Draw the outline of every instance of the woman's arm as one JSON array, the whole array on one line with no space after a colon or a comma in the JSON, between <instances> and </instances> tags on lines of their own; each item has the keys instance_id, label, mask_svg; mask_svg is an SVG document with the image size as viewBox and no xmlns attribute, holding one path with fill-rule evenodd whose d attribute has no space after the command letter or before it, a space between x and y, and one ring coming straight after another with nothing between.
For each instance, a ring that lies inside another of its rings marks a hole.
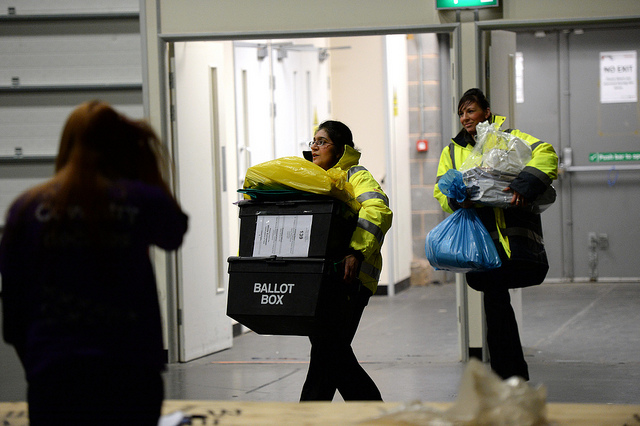
<instances>
[{"instance_id":1,"label":"woman's arm","mask_svg":"<svg viewBox=\"0 0 640 426\"><path fill-rule=\"evenodd\" d=\"M532 147L532 158L516 178L510 185L510 189L524 198L523 202L532 202L550 186L553 180L557 178L558 158L553 146L550 144L518 130L514 130L510 133L527 142Z\"/></svg>"},{"instance_id":2,"label":"woman's arm","mask_svg":"<svg viewBox=\"0 0 640 426\"><path fill-rule=\"evenodd\" d=\"M356 199L360 202L361 206L358 215L358 222L351 241L351 248L356 254L356 262L358 252L362 254L363 260L369 257L375 252L380 251L384 238L392 223L393 214L389 206L388 198L370 172L365 169L362 169L354 174L349 181L353 186ZM352 258L349 262L355 262Z\"/></svg>"},{"instance_id":3,"label":"woman's arm","mask_svg":"<svg viewBox=\"0 0 640 426\"><path fill-rule=\"evenodd\" d=\"M141 198L139 201L144 212L144 219L137 225L142 227L150 244L153 244L165 250L175 250L182 244L184 236L188 228L188 216L183 212L178 203L172 195L168 193L166 188L141 183L137 183L138 193Z\"/></svg>"}]
</instances>

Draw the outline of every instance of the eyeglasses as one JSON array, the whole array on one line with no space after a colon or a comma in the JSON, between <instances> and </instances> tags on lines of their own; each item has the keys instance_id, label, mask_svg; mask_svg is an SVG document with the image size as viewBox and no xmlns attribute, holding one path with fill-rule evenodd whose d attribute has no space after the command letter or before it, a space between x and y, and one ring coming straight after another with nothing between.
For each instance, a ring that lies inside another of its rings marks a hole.
<instances>
[{"instance_id":1,"label":"eyeglasses","mask_svg":"<svg viewBox=\"0 0 640 426\"><path fill-rule=\"evenodd\" d=\"M313 145L320 147L331 145L333 145L332 143L324 139L319 139L321 140L313 140L308 143L309 148L312 148Z\"/></svg>"}]
</instances>

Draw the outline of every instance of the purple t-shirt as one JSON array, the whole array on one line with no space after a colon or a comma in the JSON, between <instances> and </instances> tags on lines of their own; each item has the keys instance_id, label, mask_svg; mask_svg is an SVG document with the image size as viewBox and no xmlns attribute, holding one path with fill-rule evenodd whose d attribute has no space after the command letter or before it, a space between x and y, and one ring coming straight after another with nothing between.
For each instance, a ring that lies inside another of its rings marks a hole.
<instances>
[{"instance_id":1,"label":"purple t-shirt","mask_svg":"<svg viewBox=\"0 0 640 426\"><path fill-rule=\"evenodd\" d=\"M166 250L174 250L180 246L187 229L188 218L163 189L139 182L119 180L108 191L108 217L90 225L79 207L70 207L62 219L51 213L45 197L30 199L24 195L18 198L10 208L0 246L0 271L2 275L4 339L16 347L29 379L59 363L77 359L96 359L118 364L160 369L165 366L160 313L155 278L149 254L149 245L155 245Z\"/></svg>"}]
</instances>

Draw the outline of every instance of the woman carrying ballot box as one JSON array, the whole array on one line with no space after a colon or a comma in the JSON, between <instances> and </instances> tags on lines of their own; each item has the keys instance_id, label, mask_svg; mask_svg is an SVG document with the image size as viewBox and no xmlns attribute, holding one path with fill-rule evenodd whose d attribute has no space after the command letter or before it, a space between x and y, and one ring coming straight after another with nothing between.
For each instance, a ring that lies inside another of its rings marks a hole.
<instances>
[{"instance_id":1,"label":"woman carrying ballot box","mask_svg":"<svg viewBox=\"0 0 640 426\"><path fill-rule=\"evenodd\" d=\"M351 345L365 307L369 299L376 291L382 265L381 248L386 233L391 226L392 216L387 197L369 171L359 164L360 154L354 147L351 130L344 124L337 121L324 121L319 127L309 145L312 151L305 152L305 157L325 170L338 168L347 173L348 182L353 186L356 198L361 205L356 228L352 235L348 255L343 259L344 279L337 286L345 290L339 294L341 308L323 315L326 321L309 337L312 345L308 374L301 394L301 401L331 401L337 389L345 400L382 400L380 392L373 381L358 362Z\"/></svg>"}]
</instances>

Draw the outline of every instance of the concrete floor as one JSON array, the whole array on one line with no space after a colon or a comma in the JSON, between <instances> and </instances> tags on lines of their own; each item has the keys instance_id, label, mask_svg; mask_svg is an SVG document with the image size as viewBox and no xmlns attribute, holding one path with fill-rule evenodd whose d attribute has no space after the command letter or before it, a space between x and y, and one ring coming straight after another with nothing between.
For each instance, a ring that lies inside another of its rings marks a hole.
<instances>
[{"instance_id":1,"label":"concrete floor","mask_svg":"<svg viewBox=\"0 0 640 426\"><path fill-rule=\"evenodd\" d=\"M532 386L545 385L549 402L640 404L640 283L571 283L566 284L547 284L523 290L523 324L521 336L530 370ZM365 312L353 345L355 352L380 389L385 401L452 401L456 398L464 365L459 360L455 290L453 283L411 288L393 297L373 297ZM259 401L297 401L308 367L309 342L307 338L296 336L263 336L251 332L234 338L233 348L187 363L170 365L165 376L166 399L176 399ZM11 347L0 343L0 401L25 400L26 387L21 368Z\"/></svg>"}]
</instances>

